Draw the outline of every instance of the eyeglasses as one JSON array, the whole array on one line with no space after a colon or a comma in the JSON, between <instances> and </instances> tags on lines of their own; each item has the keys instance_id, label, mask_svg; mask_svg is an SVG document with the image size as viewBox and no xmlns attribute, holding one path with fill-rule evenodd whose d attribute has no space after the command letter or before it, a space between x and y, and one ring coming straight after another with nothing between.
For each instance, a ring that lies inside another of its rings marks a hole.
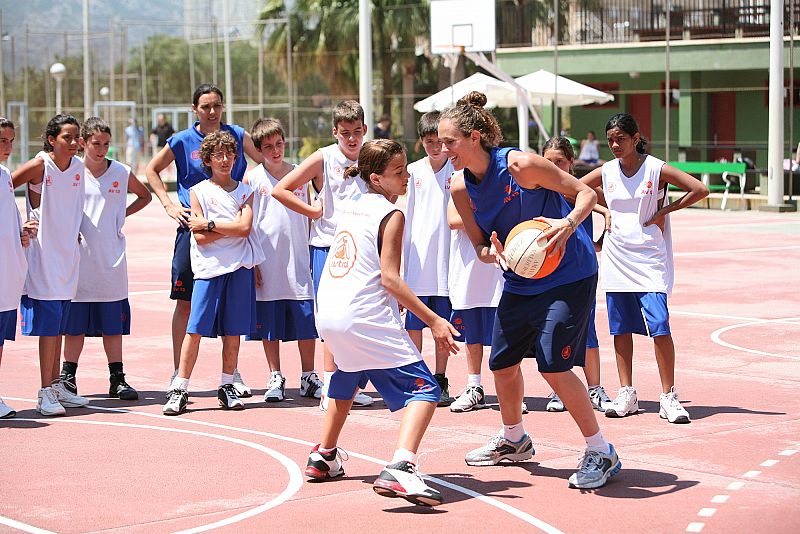
<instances>
[{"instance_id":1,"label":"eyeglasses","mask_svg":"<svg viewBox=\"0 0 800 534\"><path fill-rule=\"evenodd\" d=\"M211 154L211 158L215 161L220 162L227 158L227 159L232 160L236 158L236 154L232 152L224 151L219 151Z\"/></svg>"}]
</instances>

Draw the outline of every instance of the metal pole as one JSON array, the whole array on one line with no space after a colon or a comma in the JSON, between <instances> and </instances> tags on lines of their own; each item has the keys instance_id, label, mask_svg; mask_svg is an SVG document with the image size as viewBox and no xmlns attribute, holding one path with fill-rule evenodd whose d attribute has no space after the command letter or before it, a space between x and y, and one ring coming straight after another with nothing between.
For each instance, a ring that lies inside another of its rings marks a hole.
<instances>
[{"instance_id":1,"label":"metal pole","mask_svg":"<svg viewBox=\"0 0 800 534\"><path fill-rule=\"evenodd\" d=\"M147 94L147 72L146 67L145 46L144 42L140 47L141 77L142 118L140 124L147 124L148 99ZM132 109L132 117L138 121L138 119ZM141 150L144 157L144 145Z\"/></svg>"},{"instance_id":2,"label":"metal pole","mask_svg":"<svg viewBox=\"0 0 800 534\"><path fill-rule=\"evenodd\" d=\"M666 38L665 45L665 157L665 161L670 161L670 126L671 96L670 55L671 17L671 1L667 0L666 5L666 30L665 34Z\"/></svg>"},{"instance_id":3,"label":"metal pole","mask_svg":"<svg viewBox=\"0 0 800 534\"><path fill-rule=\"evenodd\" d=\"M56 78L56 96L55 111L56 115L61 114L62 112L62 81L60 78Z\"/></svg>"},{"instance_id":4,"label":"metal pole","mask_svg":"<svg viewBox=\"0 0 800 534\"><path fill-rule=\"evenodd\" d=\"M218 84L218 71L217 34L217 22L216 17L212 17L212 45L211 49L212 63L212 84Z\"/></svg>"},{"instance_id":5,"label":"metal pole","mask_svg":"<svg viewBox=\"0 0 800 534\"><path fill-rule=\"evenodd\" d=\"M293 69L293 53L291 29L291 19L287 13L287 18L285 22L287 27L287 96L289 107L288 113L289 127L289 149L292 156L295 154L295 139L297 138L296 125L296 110L294 94Z\"/></svg>"},{"instance_id":6,"label":"metal pole","mask_svg":"<svg viewBox=\"0 0 800 534\"><path fill-rule=\"evenodd\" d=\"M264 49L263 40L264 36L263 31L259 37L258 46L258 68L257 85L258 95L257 99L259 107L259 117L263 115L264 103L264 79L263 75L264 65Z\"/></svg>"},{"instance_id":7,"label":"metal pole","mask_svg":"<svg viewBox=\"0 0 800 534\"><path fill-rule=\"evenodd\" d=\"M109 35L109 91L108 100L116 100L115 65L115 53L114 38L116 31L116 22L112 19L111 26L111 31Z\"/></svg>"},{"instance_id":8,"label":"metal pole","mask_svg":"<svg viewBox=\"0 0 800 534\"><path fill-rule=\"evenodd\" d=\"M225 93L227 94L226 113L226 120L229 124L233 124L234 93L233 89L230 54L230 40L228 22L228 0L223 0L223 39L224 57L225 79Z\"/></svg>"},{"instance_id":9,"label":"metal pole","mask_svg":"<svg viewBox=\"0 0 800 534\"><path fill-rule=\"evenodd\" d=\"M359 0L359 97L360 103L364 111L365 122L368 126L363 139L367 140L373 137L371 128L373 116L372 91L372 68L371 13L371 4L370 0Z\"/></svg>"},{"instance_id":10,"label":"metal pole","mask_svg":"<svg viewBox=\"0 0 800 534\"><path fill-rule=\"evenodd\" d=\"M92 86L90 74L89 41L89 0L83 0L83 85L84 89L83 94L83 115L84 120L91 116L91 106Z\"/></svg>"},{"instance_id":11,"label":"metal pole","mask_svg":"<svg viewBox=\"0 0 800 534\"><path fill-rule=\"evenodd\" d=\"M0 10L0 110L5 110L5 102L6 98L5 93L4 69L3 56L4 52L2 43L3 41L3 21L2 10Z\"/></svg>"},{"instance_id":12,"label":"metal pole","mask_svg":"<svg viewBox=\"0 0 800 534\"><path fill-rule=\"evenodd\" d=\"M554 76L555 74L554 83L553 108L553 132L555 136L560 134L559 126L558 101L558 92L557 88L558 80L558 50L559 28L559 0L553 0L554 12Z\"/></svg>"},{"instance_id":13,"label":"metal pole","mask_svg":"<svg viewBox=\"0 0 800 534\"><path fill-rule=\"evenodd\" d=\"M196 87L196 78L195 69L194 52L192 44L190 40L186 42L188 46L189 67L190 87L193 92Z\"/></svg>"},{"instance_id":14,"label":"metal pole","mask_svg":"<svg viewBox=\"0 0 800 534\"><path fill-rule=\"evenodd\" d=\"M790 1L790 15L789 19L790 23L789 34L790 38L789 57L789 85L790 89L789 108L789 157L790 161L789 170L789 189L788 193L791 202L793 195L794 170L793 172L794 165L790 163L793 161L795 154L795 148L793 135L794 115L794 56L793 52L794 40L795 12L794 14L795 1Z\"/></svg>"},{"instance_id":15,"label":"metal pole","mask_svg":"<svg viewBox=\"0 0 800 534\"><path fill-rule=\"evenodd\" d=\"M128 53L127 44L127 33L128 27L123 25L121 33L121 41L120 45L121 51L121 60L122 82L122 101L128 101L128 83L127 60Z\"/></svg>"},{"instance_id":16,"label":"metal pole","mask_svg":"<svg viewBox=\"0 0 800 534\"><path fill-rule=\"evenodd\" d=\"M784 33L783 10L784 4L783 0L773 0L770 5L770 57L769 68L768 149L768 205L775 209L781 210L783 203L784 182L783 163L784 141L784 108L783 104L784 78L783 37Z\"/></svg>"},{"instance_id":17,"label":"metal pole","mask_svg":"<svg viewBox=\"0 0 800 534\"><path fill-rule=\"evenodd\" d=\"M30 102L29 95L29 67L30 69L29 60L29 28L26 23L25 36L25 50L24 59L25 69L23 75L23 99L25 103Z\"/></svg>"}]
</instances>

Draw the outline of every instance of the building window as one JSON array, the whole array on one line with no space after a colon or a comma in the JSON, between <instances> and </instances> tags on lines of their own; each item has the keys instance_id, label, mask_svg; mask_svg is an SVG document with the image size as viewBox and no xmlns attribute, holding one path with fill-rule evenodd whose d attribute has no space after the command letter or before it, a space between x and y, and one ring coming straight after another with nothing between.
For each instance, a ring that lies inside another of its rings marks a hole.
<instances>
[{"instance_id":1,"label":"building window","mask_svg":"<svg viewBox=\"0 0 800 534\"><path fill-rule=\"evenodd\" d=\"M610 108L619 107L619 82L600 82L596 83L587 83L585 84L596 89L613 95L615 99L603 104L589 104L582 107L587 108Z\"/></svg>"},{"instance_id":2,"label":"building window","mask_svg":"<svg viewBox=\"0 0 800 534\"><path fill-rule=\"evenodd\" d=\"M670 80L670 108L677 108L679 104L680 92L679 88L679 84L677 80ZM665 82L660 82L660 104L663 109L665 106L665 88L666 86Z\"/></svg>"}]
</instances>

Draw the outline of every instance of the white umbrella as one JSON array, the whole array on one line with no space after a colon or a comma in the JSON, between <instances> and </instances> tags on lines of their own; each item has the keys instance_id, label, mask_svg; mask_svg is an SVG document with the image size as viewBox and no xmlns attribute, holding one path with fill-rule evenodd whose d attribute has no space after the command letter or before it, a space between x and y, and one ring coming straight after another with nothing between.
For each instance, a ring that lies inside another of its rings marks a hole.
<instances>
[{"instance_id":1,"label":"white umbrella","mask_svg":"<svg viewBox=\"0 0 800 534\"><path fill-rule=\"evenodd\" d=\"M452 86L444 89L416 103L414 109L423 113L438 110L442 110L455 104L457 100L474 90L484 93L487 97L487 108L502 107L517 107L517 97L515 88L507 83L482 73L477 73L456 83Z\"/></svg>"},{"instance_id":2,"label":"white umbrella","mask_svg":"<svg viewBox=\"0 0 800 534\"><path fill-rule=\"evenodd\" d=\"M514 79L516 82L527 90L531 103L538 105L548 105L553 102L555 93L557 93L556 102L559 107L566 107L593 104L602 104L614 100L614 96L564 77L556 75L546 70L540 70Z\"/></svg>"}]
</instances>

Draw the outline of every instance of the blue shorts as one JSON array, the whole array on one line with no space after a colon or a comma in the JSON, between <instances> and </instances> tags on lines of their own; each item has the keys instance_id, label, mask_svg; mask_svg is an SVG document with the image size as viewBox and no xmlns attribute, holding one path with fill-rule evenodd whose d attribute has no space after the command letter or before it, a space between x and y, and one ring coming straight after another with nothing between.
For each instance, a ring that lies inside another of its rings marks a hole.
<instances>
[{"instance_id":1,"label":"blue shorts","mask_svg":"<svg viewBox=\"0 0 800 534\"><path fill-rule=\"evenodd\" d=\"M194 289L191 302L191 309L186 333L197 334L207 337L248 335L255 330L256 306L254 270L242 267L233 272L208 279L199 279L194 281Z\"/></svg>"},{"instance_id":2,"label":"blue shorts","mask_svg":"<svg viewBox=\"0 0 800 534\"><path fill-rule=\"evenodd\" d=\"M17 311L16 309L0 312L0 347L2 347L5 340L15 340L16 327Z\"/></svg>"},{"instance_id":3,"label":"blue shorts","mask_svg":"<svg viewBox=\"0 0 800 534\"><path fill-rule=\"evenodd\" d=\"M499 303L495 320L489 364L491 370L499 370L518 364L526 357L536 357L539 372L546 373L564 372L571 369L574 365L583 366L585 362L585 352L587 341L587 331L597 280L597 274L573 283L555 287L537 295L520 295L504 292Z\"/></svg>"},{"instance_id":4,"label":"blue shorts","mask_svg":"<svg viewBox=\"0 0 800 534\"><path fill-rule=\"evenodd\" d=\"M421 296L419 298L424 304L438 315L446 320L450 320L452 309L449 297L441 296ZM405 320L405 330L421 330L427 327L425 323L411 312L407 309Z\"/></svg>"},{"instance_id":5,"label":"blue shorts","mask_svg":"<svg viewBox=\"0 0 800 534\"><path fill-rule=\"evenodd\" d=\"M456 341L468 344L480 344L486 346L491 346L493 328L496 311L496 307L478 307L462 310L453 310L450 317L450 323L461 333L461 337L455 339Z\"/></svg>"},{"instance_id":6,"label":"blue shorts","mask_svg":"<svg viewBox=\"0 0 800 534\"><path fill-rule=\"evenodd\" d=\"M667 297L666 293L648 292L608 292L606 296L608 317L610 333L613 336L632 333L654 337L670 335L669 316L667 304Z\"/></svg>"},{"instance_id":7,"label":"blue shorts","mask_svg":"<svg viewBox=\"0 0 800 534\"><path fill-rule=\"evenodd\" d=\"M74 336L83 335L93 337L116 335L130 335L130 308L128 298L112 302L72 302L69 309L65 328L63 334Z\"/></svg>"},{"instance_id":8,"label":"blue shorts","mask_svg":"<svg viewBox=\"0 0 800 534\"><path fill-rule=\"evenodd\" d=\"M39 300L23 295L21 299L20 314L20 325L22 334L26 336L58 336L62 334L65 328L71 302L70 300Z\"/></svg>"},{"instance_id":9,"label":"blue shorts","mask_svg":"<svg viewBox=\"0 0 800 534\"><path fill-rule=\"evenodd\" d=\"M315 297L316 297L321 277L330 248L331 247L323 247L309 246L312 277Z\"/></svg>"},{"instance_id":10,"label":"blue shorts","mask_svg":"<svg viewBox=\"0 0 800 534\"><path fill-rule=\"evenodd\" d=\"M331 399L344 400L352 399L357 389L366 387L368 381L372 383L381 395L388 408L393 412L405 407L409 402L418 401L438 403L441 392L440 387L423 360L397 368L375 369L352 372L347 372L339 370L335 371L330 380L328 395Z\"/></svg>"},{"instance_id":11,"label":"blue shorts","mask_svg":"<svg viewBox=\"0 0 800 534\"><path fill-rule=\"evenodd\" d=\"M314 339L318 337L315 325L313 300L276 300L272 301L256 301L256 326L254 331L247 336L247 340L288 341Z\"/></svg>"},{"instance_id":12,"label":"blue shorts","mask_svg":"<svg viewBox=\"0 0 800 534\"><path fill-rule=\"evenodd\" d=\"M173 257L171 271L171 288L170 299L177 300L191 301L194 280L194 276L191 265L190 253L191 233L187 228L179 227L176 233Z\"/></svg>"},{"instance_id":13,"label":"blue shorts","mask_svg":"<svg viewBox=\"0 0 800 534\"><path fill-rule=\"evenodd\" d=\"M599 342L597 334L595 322L596 318L596 301L593 301L592 304L591 311L587 333L587 339L586 348L599 348Z\"/></svg>"}]
</instances>

